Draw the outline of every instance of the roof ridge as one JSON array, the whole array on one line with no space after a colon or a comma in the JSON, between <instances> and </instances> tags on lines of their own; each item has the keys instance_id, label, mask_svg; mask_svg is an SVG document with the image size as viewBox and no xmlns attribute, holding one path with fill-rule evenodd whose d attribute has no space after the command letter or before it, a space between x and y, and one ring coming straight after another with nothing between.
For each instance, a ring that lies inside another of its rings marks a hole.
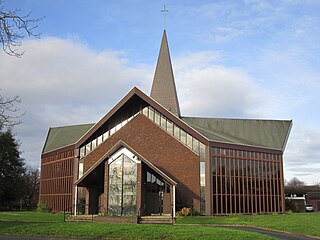
<instances>
[{"instance_id":1,"label":"roof ridge","mask_svg":"<svg viewBox=\"0 0 320 240\"><path fill-rule=\"evenodd\" d=\"M84 125L93 125L96 123L83 123L85 124L80 124L66 125L61 126L49 127L52 129L62 128L69 127L86 126Z\"/></svg>"}]
</instances>

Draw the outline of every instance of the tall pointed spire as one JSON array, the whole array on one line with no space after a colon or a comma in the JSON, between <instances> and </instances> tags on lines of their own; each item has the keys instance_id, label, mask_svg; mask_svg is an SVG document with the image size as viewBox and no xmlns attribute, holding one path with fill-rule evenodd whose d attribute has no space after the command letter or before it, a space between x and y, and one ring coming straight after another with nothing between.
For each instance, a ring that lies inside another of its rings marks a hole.
<instances>
[{"instance_id":1,"label":"tall pointed spire","mask_svg":"<svg viewBox=\"0 0 320 240\"><path fill-rule=\"evenodd\" d=\"M166 31L164 30L158 59L154 77L150 97L152 98L168 110L179 117L180 117L180 111L178 99L175 84L172 66L170 56L166 33Z\"/></svg>"}]
</instances>

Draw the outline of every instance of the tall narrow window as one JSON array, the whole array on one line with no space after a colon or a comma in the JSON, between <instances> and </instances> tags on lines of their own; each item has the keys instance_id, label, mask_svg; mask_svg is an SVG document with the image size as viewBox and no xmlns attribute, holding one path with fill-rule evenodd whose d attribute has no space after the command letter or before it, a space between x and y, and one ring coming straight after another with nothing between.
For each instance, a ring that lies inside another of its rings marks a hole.
<instances>
[{"instance_id":1,"label":"tall narrow window","mask_svg":"<svg viewBox=\"0 0 320 240\"><path fill-rule=\"evenodd\" d=\"M100 135L97 139L97 145L100 145L102 143L103 139L103 135Z\"/></svg>"},{"instance_id":2,"label":"tall narrow window","mask_svg":"<svg viewBox=\"0 0 320 240\"><path fill-rule=\"evenodd\" d=\"M169 120L167 120L167 132L171 134L172 136L173 132L173 123Z\"/></svg>"},{"instance_id":3,"label":"tall narrow window","mask_svg":"<svg viewBox=\"0 0 320 240\"><path fill-rule=\"evenodd\" d=\"M158 111L155 111L155 123L158 125L160 125L160 115Z\"/></svg>"},{"instance_id":4,"label":"tall narrow window","mask_svg":"<svg viewBox=\"0 0 320 240\"><path fill-rule=\"evenodd\" d=\"M192 136L188 134L187 135L187 145L191 150L192 148Z\"/></svg>"},{"instance_id":5,"label":"tall narrow window","mask_svg":"<svg viewBox=\"0 0 320 240\"><path fill-rule=\"evenodd\" d=\"M161 117L161 128L166 129L166 119L162 114Z\"/></svg>"},{"instance_id":6,"label":"tall narrow window","mask_svg":"<svg viewBox=\"0 0 320 240\"><path fill-rule=\"evenodd\" d=\"M94 150L97 146L97 139L95 139L91 142L92 146L92 150Z\"/></svg>"},{"instance_id":7,"label":"tall narrow window","mask_svg":"<svg viewBox=\"0 0 320 240\"><path fill-rule=\"evenodd\" d=\"M186 132L181 129L180 134L180 141L184 144L186 144L187 139L187 135Z\"/></svg>"},{"instance_id":8,"label":"tall narrow window","mask_svg":"<svg viewBox=\"0 0 320 240\"><path fill-rule=\"evenodd\" d=\"M205 162L200 162L200 184L201 188L203 186L205 186Z\"/></svg>"},{"instance_id":9,"label":"tall narrow window","mask_svg":"<svg viewBox=\"0 0 320 240\"><path fill-rule=\"evenodd\" d=\"M180 140L180 128L176 125L174 123L174 137L179 140Z\"/></svg>"},{"instance_id":10,"label":"tall narrow window","mask_svg":"<svg viewBox=\"0 0 320 240\"><path fill-rule=\"evenodd\" d=\"M79 177L77 178L81 178L83 175L83 167L84 165L81 161L79 164Z\"/></svg>"},{"instance_id":11,"label":"tall narrow window","mask_svg":"<svg viewBox=\"0 0 320 240\"><path fill-rule=\"evenodd\" d=\"M126 155L122 154L115 160L109 165L109 194L108 214L121 215L136 214L136 204L137 182L137 164Z\"/></svg>"},{"instance_id":12,"label":"tall narrow window","mask_svg":"<svg viewBox=\"0 0 320 240\"><path fill-rule=\"evenodd\" d=\"M85 150L86 154L89 154L91 151L91 142L87 144L86 147L86 152Z\"/></svg>"},{"instance_id":13,"label":"tall narrow window","mask_svg":"<svg viewBox=\"0 0 320 240\"><path fill-rule=\"evenodd\" d=\"M85 147L81 147L80 150L80 158L84 157L85 155Z\"/></svg>"}]
</instances>

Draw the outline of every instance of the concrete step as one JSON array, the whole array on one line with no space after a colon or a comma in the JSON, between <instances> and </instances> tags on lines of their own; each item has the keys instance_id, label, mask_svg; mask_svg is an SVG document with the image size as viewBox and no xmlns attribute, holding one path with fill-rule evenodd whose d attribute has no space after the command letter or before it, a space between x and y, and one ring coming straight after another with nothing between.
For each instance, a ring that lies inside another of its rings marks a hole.
<instances>
[{"instance_id":1,"label":"concrete step","mask_svg":"<svg viewBox=\"0 0 320 240\"><path fill-rule=\"evenodd\" d=\"M157 215L155 216L143 216L139 218L139 223L142 224L172 224L174 223L174 219L169 215L170 216L161 216Z\"/></svg>"},{"instance_id":2,"label":"concrete step","mask_svg":"<svg viewBox=\"0 0 320 240\"><path fill-rule=\"evenodd\" d=\"M94 221L94 216L90 215L77 215L75 216L70 216L67 220L67 221L74 222L90 222Z\"/></svg>"}]
</instances>

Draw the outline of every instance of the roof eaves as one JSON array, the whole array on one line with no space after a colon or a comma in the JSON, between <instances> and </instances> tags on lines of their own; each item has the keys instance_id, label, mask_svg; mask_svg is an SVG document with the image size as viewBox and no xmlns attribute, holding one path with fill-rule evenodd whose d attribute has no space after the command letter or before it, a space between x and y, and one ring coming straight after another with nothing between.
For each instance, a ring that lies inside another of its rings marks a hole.
<instances>
[{"instance_id":1,"label":"roof eaves","mask_svg":"<svg viewBox=\"0 0 320 240\"><path fill-rule=\"evenodd\" d=\"M58 148L52 149L46 152L42 152L42 155L52 152L58 151L58 150L73 146L76 145L74 143L72 144L66 145Z\"/></svg>"},{"instance_id":2,"label":"roof eaves","mask_svg":"<svg viewBox=\"0 0 320 240\"><path fill-rule=\"evenodd\" d=\"M263 149L267 151L269 150L277 152L283 152L282 149L280 149L269 147L255 145L249 144L237 143L233 143L220 141L214 140L210 140L210 142L213 146L215 143L218 144L229 145L245 147L250 147L258 149Z\"/></svg>"}]
</instances>

